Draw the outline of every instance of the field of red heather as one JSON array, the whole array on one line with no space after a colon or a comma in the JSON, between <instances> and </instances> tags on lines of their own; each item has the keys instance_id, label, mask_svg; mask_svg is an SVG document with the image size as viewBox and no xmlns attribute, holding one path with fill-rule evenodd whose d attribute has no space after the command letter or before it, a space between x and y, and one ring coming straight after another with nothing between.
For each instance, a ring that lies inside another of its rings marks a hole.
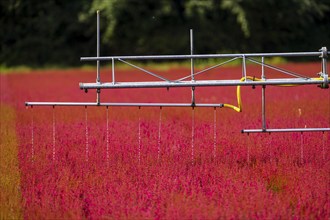
<instances>
[{"instance_id":1,"label":"field of red heather","mask_svg":"<svg viewBox=\"0 0 330 220\"><path fill-rule=\"evenodd\" d=\"M241 87L243 110L239 113L227 108L210 108L108 107L24 107L24 101L58 101L95 102L96 91L83 92L79 89L78 82L95 82L96 71L85 70L41 71L26 73L14 73L1 75L1 106L10 110L1 112L2 131L6 117L16 127L11 137L17 141L6 144L10 149L17 149L16 166L17 172L6 164L8 172L0 171L2 180L13 174L18 186L9 183L19 189L17 202L20 206L12 212L20 212L25 219L330 219L330 177L329 132L299 133L241 134L242 129L261 128L261 88ZM330 127L330 90L314 86L278 87L266 86L266 116L268 128ZM131 89L101 90L101 102L191 102L191 88L172 88L168 89ZM236 87L199 87L195 89L197 103L226 103L237 105ZM204 74L203 79L241 79L241 67L223 67ZM321 67L319 63L289 64L279 66L315 78ZM140 81L153 79L138 70L125 69L116 71L117 81ZM155 72L173 79L189 74L190 69L177 68L166 71L159 70ZM260 66L250 65L247 69L247 75L261 77ZM111 70L102 68L101 81L111 81ZM282 77L279 73L266 69L266 77ZM0 203L12 202L14 196L8 195ZM2 184L1 193L9 191ZM2 152L6 145L1 144Z\"/></svg>"}]
</instances>

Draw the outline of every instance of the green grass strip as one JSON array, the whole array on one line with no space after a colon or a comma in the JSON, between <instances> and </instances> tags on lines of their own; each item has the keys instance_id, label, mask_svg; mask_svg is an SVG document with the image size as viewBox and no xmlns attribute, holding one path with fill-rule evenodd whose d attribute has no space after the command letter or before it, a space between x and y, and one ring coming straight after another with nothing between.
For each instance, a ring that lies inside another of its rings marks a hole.
<instances>
[{"instance_id":1,"label":"green grass strip","mask_svg":"<svg viewBox=\"0 0 330 220\"><path fill-rule=\"evenodd\" d=\"M89 63L82 63L82 65L77 67L49 65L38 68L35 68L27 66L20 66L10 67L0 64L0 74L26 74L33 73L33 71L52 70L85 70L89 71L96 70L96 65ZM150 60L146 62L128 60L129 62L142 68L161 71L167 71L171 69L184 68L190 68L190 60L163 61ZM199 70L213 66L229 60L231 58L211 58L209 59L194 59L194 68ZM288 61L281 57L272 57L270 58L266 58L265 61L268 64L273 65L277 65L286 63ZM133 68L128 65L116 60L115 66L117 70L129 70ZM223 66L227 67L232 66L238 66L242 65L242 59L238 59ZM101 64L101 68L111 68L111 61L102 61ZM248 61L247 61L247 65L257 65L253 63ZM256 59L260 61L262 59Z\"/></svg>"},{"instance_id":2,"label":"green grass strip","mask_svg":"<svg viewBox=\"0 0 330 220\"><path fill-rule=\"evenodd\" d=\"M18 144L16 135L15 124L16 120L15 116L15 110L7 105L1 103L0 108L0 117L1 115L0 125L1 129L0 130L0 219L23 219L22 208L22 203L21 205L22 198L20 188L20 177L18 157Z\"/></svg>"}]
</instances>

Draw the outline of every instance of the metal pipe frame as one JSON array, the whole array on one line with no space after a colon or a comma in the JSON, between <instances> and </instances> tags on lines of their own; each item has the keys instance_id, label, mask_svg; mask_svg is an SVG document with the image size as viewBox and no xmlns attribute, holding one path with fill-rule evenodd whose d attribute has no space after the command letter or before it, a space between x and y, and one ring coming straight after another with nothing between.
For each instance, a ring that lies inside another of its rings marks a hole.
<instances>
[{"instance_id":1,"label":"metal pipe frame","mask_svg":"<svg viewBox=\"0 0 330 220\"><path fill-rule=\"evenodd\" d=\"M242 85L240 86L250 85L254 86L259 85L283 85L294 84L298 85L313 84L319 84L321 88L329 88L329 83L326 66L327 67L326 59L328 53L326 47L322 47L319 52L303 52L281 53L268 53L234 54L223 54L193 55L193 31L191 28L190 33L190 55L164 55L156 56L125 56L109 57L112 62L112 77L114 80L114 62L117 60L164 81L164 82L151 81L147 82L116 82L113 80L111 84L106 82L94 84L92 83L80 83L80 88L85 90L92 89L96 89L129 88L144 88L177 87L192 87L192 103L194 100L194 87L205 86L235 86ZM314 56L317 55L322 59L322 67L320 76L323 78L323 81L319 80L314 80L309 77L265 63L264 60L265 57L280 56ZM171 80L152 72L144 69L127 61L127 59L165 59L169 58L174 59L191 59L191 75L176 80ZM203 73L239 58L242 59L242 77L245 77L244 83L239 80L195 80L194 76ZM246 60L261 65L263 69L267 67L285 74L297 78L282 78L272 79L255 82L249 82L246 78L247 74L246 65ZM195 73L194 70L194 58L209 58L211 57L230 57L231 59L222 63L218 64ZM250 57L261 57L262 61L261 62ZM100 60L107 60L107 57L99 57L96 59L103 58ZM191 81L183 80L190 78ZM85 60L85 57L80 59Z\"/></svg>"},{"instance_id":2,"label":"metal pipe frame","mask_svg":"<svg viewBox=\"0 0 330 220\"><path fill-rule=\"evenodd\" d=\"M330 132L330 128L285 128L283 129L244 129L240 132L244 133L248 133L246 134L253 133L267 133L284 132Z\"/></svg>"},{"instance_id":3,"label":"metal pipe frame","mask_svg":"<svg viewBox=\"0 0 330 220\"><path fill-rule=\"evenodd\" d=\"M194 54L193 35L193 30L190 28L190 55L160 55L138 56L100 56L100 14L97 10L97 28L96 57L81 57L80 61L96 61L97 65L97 72L96 83L79 83L79 87L84 90L95 89L97 94L96 102L25 102L26 106L57 106L95 106L118 107L191 107L206 107L221 108L225 105L221 103L217 104L211 103L195 103L195 87L214 86L262 86L262 129L243 129L241 133L261 133L284 132L329 132L330 128L295 128L273 129L267 129L266 124L266 102L265 93L266 85L312 85L316 84L323 88L329 88L329 82L327 70L327 58L330 53L326 47L322 47L318 52L297 52L275 53L255 53L233 54ZM104 103L100 103L100 95L101 89L130 88L162 88L165 87L191 87L192 95L192 99L191 103ZM324 80L310 78L284 69L267 64L264 61L265 57L305 57L307 56L318 56L321 60L321 70L320 77ZM191 70L190 75L176 80L170 80L166 78L126 61L128 60L161 60L159 59L171 60L190 59L191 63ZM237 59L242 59L242 76L246 80L195 80L195 76L221 66ZM115 77L115 62L116 60L124 63L134 68L138 69L163 81L133 82L116 82ZM230 58L229 60L207 68L196 73L194 69L194 59L207 59L209 58ZM247 80L246 60L261 65L262 69L261 81ZM112 61L112 82L108 82L102 83L100 77L100 61ZM278 71L295 78L288 78L266 79L265 74L265 67ZM261 58L261 62L254 59L256 57ZM190 81L186 80L190 78Z\"/></svg>"},{"instance_id":4,"label":"metal pipe frame","mask_svg":"<svg viewBox=\"0 0 330 220\"><path fill-rule=\"evenodd\" d=\"M27 106L57 106L97 106L118 107L194 107L207 107L220 108L224 107L224 104L220 103L195 103L194 105L191 103L117 103L111 102L107 103L87 102L25 102L26 107Z\"/></svg>"}]
</instances>

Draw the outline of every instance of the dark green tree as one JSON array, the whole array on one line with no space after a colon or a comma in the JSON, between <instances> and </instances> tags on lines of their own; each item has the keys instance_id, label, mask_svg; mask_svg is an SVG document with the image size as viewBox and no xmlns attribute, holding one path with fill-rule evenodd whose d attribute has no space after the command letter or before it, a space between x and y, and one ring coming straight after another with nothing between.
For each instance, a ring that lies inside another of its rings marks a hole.
<instances>
[{"instance_id":1,"label":"dark green tree","mask_svg":"<svg viewBox=\"0 0 330 220\"><path fill-rule=\"evenodd\" d=\"M1 17L0 21L1 31L0 37L1 43L1 50L0 57L1 63L9 66L22 64L35 66L48 64L65 65L75 65L79 64L79 56L82 54L88 54L95 49L93 42L95 42L94 31L94 25L88 20L82 23L79 19L79 13L89 7L87 0L73 0L67 1L63 0L51 1L45 1L31 0L27 1L21 0L7 0L0 3Z\"/></svg>"},{"instance_id":2,"label":"dark green tree","mask_svg":"<svg viewBox=\"0 0 330 220\"><path fill-rule=\"evenodd\" d=\"M240 2L245 11L246 19L248 20L250 36L246 40L245 45L251 45L246 48L252 51L262 51L266 52L281 51L314 51L318 49L322 46L330 46L330 25L329 21L330 7L330 0L288 0L284 1L272 0L248 0Z\"/></svg>"},{"instance_id":3,"label":"dark green tree","mask_svg":"<svg viewBox=\"0 0 330 220\"><path fill-rule=\"evenodd\" d=\"M74 0L68 1L62 0L48 1L28 0L5 0L0 2L0 23L1 29L0 36L1 44L0 63L8 66L24 64L33 66L46 65L80 65L79 56L94 56L96 52L96 10L101 10L101 34L102 38L101 55L146 54L189 54L189 29L194 28L194 35L195 53L255 52L298 51L314 51L323 46L330 46L330 0L159 0Z\"/></svg>"}]
</instances>

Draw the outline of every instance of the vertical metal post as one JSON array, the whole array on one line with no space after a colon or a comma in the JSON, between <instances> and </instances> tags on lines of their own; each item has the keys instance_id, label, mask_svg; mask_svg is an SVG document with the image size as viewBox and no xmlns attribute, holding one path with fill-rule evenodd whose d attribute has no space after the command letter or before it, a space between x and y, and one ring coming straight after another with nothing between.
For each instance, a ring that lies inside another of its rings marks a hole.
<instances>
[{"instance_id":1,"label":"vertical metal post","mask_svg":"<svg viewBox=\"0 0 330 220\"><path fill-rule=\"evenodd\" d=\"M192 56L194 54L193 39L193 29L190 29L190 50ZM194 60L195 59L191 58L191 80L194 81L195 81L194 76ZM195 87L192 87L192 106L196 105L195 104Z\"/></svg>"},{"instance_id":2,"label":"vertical metal post","mask_svg":"<svg viewBox=\"0 0 330 220\"><path fill-rule=\"evenodd\" d=\"M190 29L190 50L192 56L194 54L193 39L193 29ZM191 80L194 81L194 60L195 59L191 58Z\"/></svg>"},{"instance_id":3,"label":"vertical metal post","mask_svg":"<svg viewBox=\"0 0 330 220\"><path fill-rule=\"evenodd\" d=\"M266 116L265 109L266 111L265 100L265 93L266 87L264 84L262 87L262 130L266 131ZM261 76L262 80L265 80L265 76L264 61L264 57L262 57L262 74Z\"/></svg>"},{"instance_id":4,"label":"vertical metal post","mask_svg":"<svg viewBox=\"0 0 330 220\"><path fill-rule=\"evenodd\" d=\"M99 10L97 10L97 57L101 56L100 55L100 29L99 22L100 24L99 19ZM101 61L97 60L97 74L96 83L100 83L100 62ZM99 105L100 101L100 89L97 89L97 96L96 101Z\"/></svg>"},{"instance_id":5,"label":"vertical metal post","mask_svg":"<svg viewBox=\"0 0 330 220\"><path fill-rule=\"evenodd\" d=\"M261 60L262 64L262 73L261 77L264 81L265 77L265 73L264 62L264 57L260 58L263 60Z\"/></svg>"},{"instance_id":6,"label":"vertical metal post","mask_svg":"<svg viewBox=\"0 0 330 220\"><path fill-rule=\"evenodd\" d=\"M320 51L322 52L321 59L322 57L322 72L323 74L327 74L327 55L328 57L327 53L327 49L326 47L322 47Z\"/></svg>"},{"instance_id":7,"label":"vertical metal post","mask_svg":"<svg viewBox=\"0 0 330 220\"><path fill-rule=\"evenodd\" d=\"M243 67L242 68L242 73L243 71L242 77L244 77L244 81L247 81L246 76L246 58L244 54L242 57L242 63Z\"/></svg>"},{"instance_id":8,"label":"vertical metal post","mask_svg":"<svg viewBox=\"0 0 330 220\"><path fill-rule=\"evenodd\" d=\"M112 83L115 84L115 65L114 58L112 58Z\"/></svg>"}]
</instances>

